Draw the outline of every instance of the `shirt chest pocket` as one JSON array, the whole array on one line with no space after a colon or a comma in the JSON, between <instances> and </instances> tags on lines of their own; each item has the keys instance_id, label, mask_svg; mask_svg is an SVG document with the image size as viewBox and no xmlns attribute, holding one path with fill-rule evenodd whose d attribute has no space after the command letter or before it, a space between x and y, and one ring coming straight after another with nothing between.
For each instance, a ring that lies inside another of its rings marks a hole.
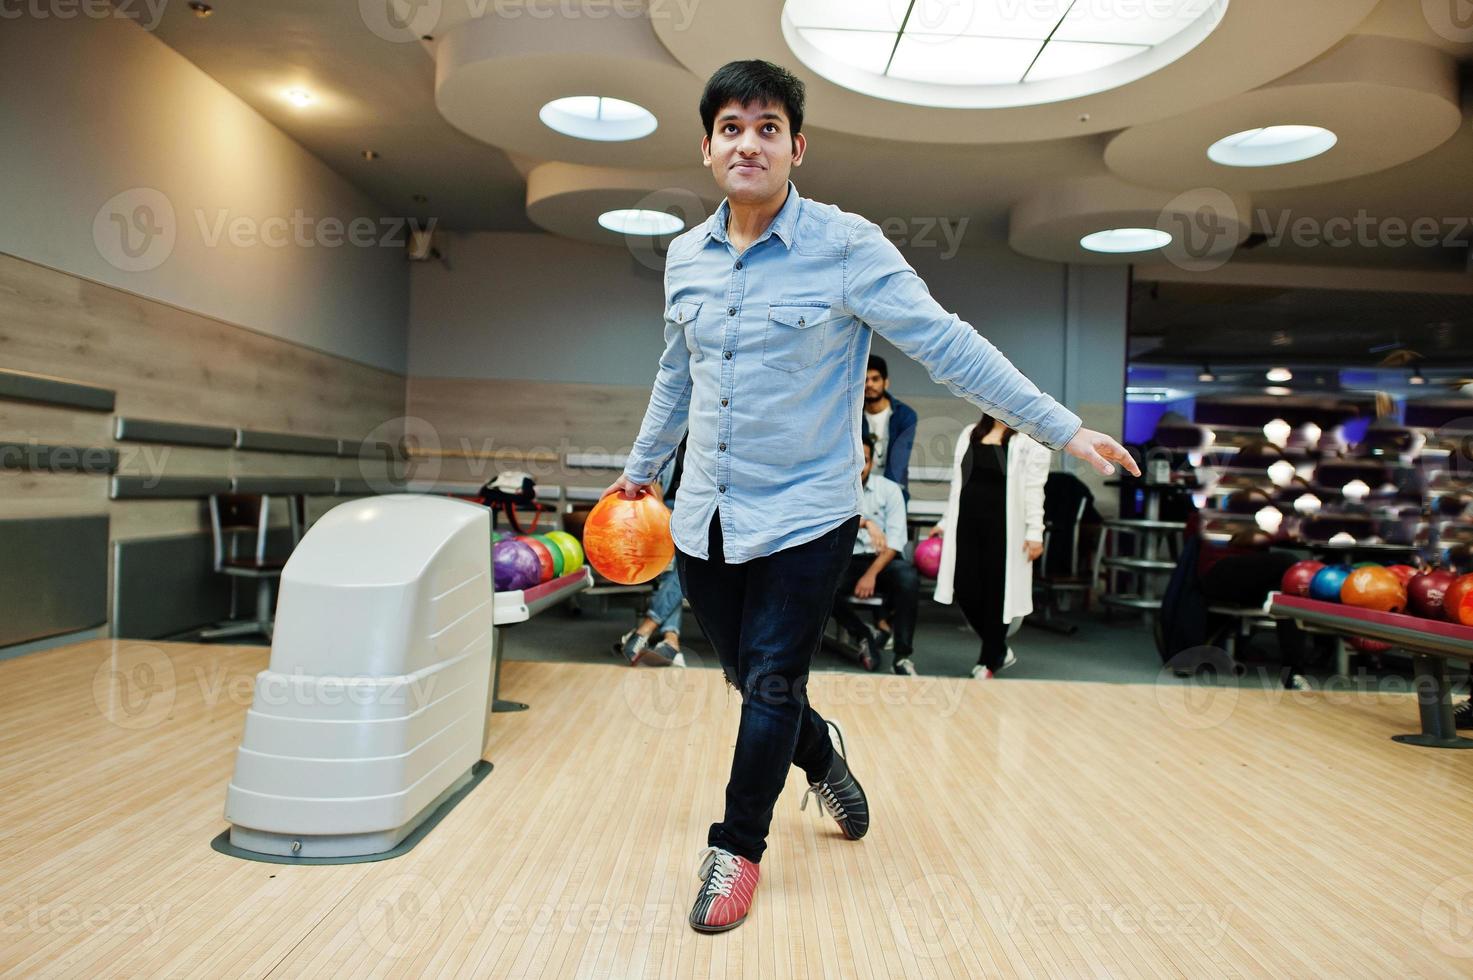
<instances>
[{"instance_id":1,"label":"shirt chest pocket","mask_svg":"<svg viewBox=\"0 0 1473 980\"><path fill-rule=\"evenodd\" d=\"M702 304L698 302L677 302L668 308L665 315L668 324L682 331L691 361L700 361L704 356L701 350L696 329L697 317Z\"/></svg>"},{"instance_id":2,"label":"shirt chest pocket","mask_svg":"<svg viewBox=\"0 0 1473 980\"><path fill-rule=\"evenodd\" d=\"M763 342L763 364L787 372L796 372L811 368L819 360L828 328L829 307L813 305L784 305L774 304L769 307Z\"/></svg>"}]
</instances>

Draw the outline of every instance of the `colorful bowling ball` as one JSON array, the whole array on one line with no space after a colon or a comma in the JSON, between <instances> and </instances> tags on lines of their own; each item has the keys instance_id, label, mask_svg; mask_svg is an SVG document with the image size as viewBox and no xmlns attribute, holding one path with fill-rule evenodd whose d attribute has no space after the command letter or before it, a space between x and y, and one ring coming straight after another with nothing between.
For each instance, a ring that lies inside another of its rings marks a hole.
<instances>
[{"instance_id":1,"label":"colorful bowling ball","mask_svg":"<svg viewBox=\"0 0 1473 980\"><path fill-rule=\"evenodd\" d=\"M1402 582L1404 586L1410 583L1411 579L1417 575L1417 569L1411 566L1403 564L1387 565L1387 569L1398 577Z\"/></svg>"},{"instance_id":2,"label":"colorful bowling ball","mask_svg":"<svg viewBox=\"0 0 1473 980\"><path fill-rule=\"evenodd\" d=\"M570 533L563 531L548 531L546 537L560 547L564 556L564 574L568 574L576 571L582 567L584 563L583 549L578 539Z\"/></svg>"},{"instance_id":3,"label":"colorful bowling ball","mask_svg":"<svg viewBox=\"0 0 1473 980\"><path fill-rule=\"evenodd\" d=\"M1311 583L1315 575L1322 569L1326 567L1324 563L1314 560L1304 560L1295 563L1286 570L1281 580L1281 591L1287 594L1302 597L1309 596Z\"/></svg>"},{"instance_id":4,"label":"colorful bowling ball","mask_svg":"<svg viewBox=\"0 0 1473 980\"><path fill-rule=\"evenodd\" d=\"M1337 565L1326 567L1317 572L1311 581L1310 590L1310 597L1320 601L1333 602L1339 602L1341 589L1351 570L1348 566Z\"/></svg>"},{"instance_id":5,"label":"colorful bowling ball","mask_svg":"<svg viewBox=\"0 0 1473 980\"><path fill-rule=\"evenodd\" d=\"M561 577L564 573L566 561L562 548L545 533L532 536L546 547L551 557L554 566L553 577Z\"/></svg>"},{"instance_id":6,"label":"colorful bowling ball","mask_svg":"<svg viewBox=\"0 0 1473 980\"><path fill-rule=\"evenodd\" d=\"M1473 574L1468 574L1457 578L1445 594L1443 607L1444 617L1455 623L1466 626L1473 626Z\"/></svg>"},{"instance_id":7,"label":"colorful bowling ball","mask_svg":"<svg viewBox=\"0 0 1473 980\"><path fill-rule=\"evenodd\" d=\"M541 562L533 550L521 541L504 539L493 545L493 565L496 591L512 591L525 589L539 583L542 570Z\"/></svg>"},{"instance_id":8,"label":"colorful bowling ball","mask_svg":"<svg viewBox=\"0 0 1473 980\"><path fill-rule=\"evenodd\" d=\"M924 575L931 578L936 578L939 571L943 546L943 539L939 536L934 536L920 541L916 546L914 553L914 563L917 569Z\"/></svg>"},{"instance_id":9,"label":"colorful bowling ball","mask_svg":"<svg viewBox=\"0 0 1473 980\"><path fill-rule=\"evenodd\" d=\"M1340 600L1347 605L1383 612L1399 613L1406 608L1407 598L1406 591L1398 576L1379 564L1353 568L1341 586Z\"/></svg>"},{"instance_id":10,"label":"colorful bowling ball","mask_svg":"<svg viewBox=\"0 0 1473 980\"><path fill-rule=\"evenodd\" d=\"M543 582L549 581L555 576L555 566L550 552L545 543L530 536L520 536L515 539L527 545L536 554L541 565L541 570L538 581Z\"/></svg>"},{"instance_id":11,"label":"colorful bowling ball","mask_svg":"<svg viewBox=\"0 0 1473 980\"><path fill-rule=\"evenodd\" d=\"M1414 577L1408 585L1409 600L1414 611L1423 617L1438 619L1443 618L1444 595L1457 579L1453 573L1442 569L1434 569Z\"/></svg>"},{"instance_id":12,"label":"colorful bowling ball","mask_svg":"<svg viewBox=\"0 0 1473 980\"><path fill-rule=\"evenodd\" d=\"M620 584L639 584L652 580L667 568L675 553L670 531L670 512L658 497L648 493L631 500L617 492L602 498L590 513L584 528L583 549L589 564L606 578Z\"/></svg>"}]
</instances>

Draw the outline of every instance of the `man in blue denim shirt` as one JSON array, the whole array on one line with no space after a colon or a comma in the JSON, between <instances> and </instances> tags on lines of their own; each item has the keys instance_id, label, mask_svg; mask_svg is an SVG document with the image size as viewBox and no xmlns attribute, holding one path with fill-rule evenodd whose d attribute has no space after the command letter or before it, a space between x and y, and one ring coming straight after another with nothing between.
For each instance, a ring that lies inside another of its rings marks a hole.
<instances>
[{"instance_id":1,"label":"man in blue denim shirt","mask_svg":"<svg viewBox=\"0 0 1473 980\"><path fill-rule=\"evenodd\" d=\"M1136 465L1113 438L1081 427L1079 418L1032 384L980 334L934 301L923 282L872 221L799 196L787 177L804 159L803 84L787 70L758 60L727 64L711 77L702 96L703 158L727 198L709 220L676 238L667 254L663 352L644 421L622 476L605 493L644 494L688 428L688 448L672 526L682 584L697 619L743 703L722 821L712 824L698 874L702 884L688 920L700 932L739 926L750 908L773 809L791 763L803 769L813 794L851 840L864 836L869 824L868 800L846 764L842 736L836 751L826 722L806 701L807 674L842 572L850 560L859 519L863 381L873 329L926 368L934 380L1049 447L1068 451L1110 474L1113 459L1135 473Z\"/></svg>"}]
</instances>

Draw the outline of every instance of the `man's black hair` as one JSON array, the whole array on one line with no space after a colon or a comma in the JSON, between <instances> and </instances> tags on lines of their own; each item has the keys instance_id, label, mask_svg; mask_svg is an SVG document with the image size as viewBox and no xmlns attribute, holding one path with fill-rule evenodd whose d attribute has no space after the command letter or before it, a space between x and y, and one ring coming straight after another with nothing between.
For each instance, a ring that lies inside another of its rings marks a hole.
<instances>
[{"instance_id":1,"label":"man's black hair","mask_svg":"<svg viewBox=\"0 0 1473 980\"><path fill-rule=\"evenodd\" d=\"M745 107L754 104L776 104L782 107L789 120L791 135L795 136L802 131L805 99L805 84L785 68L762 60L733 61L718 69L707 82L700 103L700 112L706 136L714 136L715 115L733 101Z\"/></svg>"},{"instance_id":2,"label":"man's black hair","mask_svg":"<svg viewBox=\"0 0 1473 980\"><path fill-rule=\"evenodd\" d=\"M873 370L878 371L884 380L888 380L888 371L886 362L881 356L871 354L868 359L868 365L867 370Z\"/></svg>"}]
</instances>

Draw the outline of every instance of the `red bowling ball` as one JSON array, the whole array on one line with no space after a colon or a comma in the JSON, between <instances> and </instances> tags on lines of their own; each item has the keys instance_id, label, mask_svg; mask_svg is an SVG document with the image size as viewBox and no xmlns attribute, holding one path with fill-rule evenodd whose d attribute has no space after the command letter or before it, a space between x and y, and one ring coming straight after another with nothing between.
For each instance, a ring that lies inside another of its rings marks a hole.
<instances>
[{"instance_id":1,"label":"red bowling ball","mask_svg":"<svg viewBox=\"0 0 1473 980\"><path fill-rule=\"evenodd\" d=\"M1411 608L1419 615L1426 618L1442 619L1445 594L1457 577L1447 570L1435 569L1416 576L1409 582L1407 587Z\"/></svg>"},{"instance_id":2,"label":"red bowling ball","mask_svg":"<svg viewBox=\"0 0 1473 980\"><path fill-rule=\"evenodd\" d=\"M1443 606L1444 617L1453 622L1465 626L1473 626L1473 574L1468 574L1457 578L1445 594Z\"/></svg>"},{"instance_id":3,"label":"red bowling ball","mask_svg":"<svg viewBox=\"0 0 1473 980\"><path fill-rule=\"evenodd\" d=\"M1386 569L1396 575L1402 582L1404 586L1409 584L1412 579L1418 574L1417 568L1404 564L1388 565Z\"/></svg>"},{"instance_id":4,"label":"red bowling ball","mask_svg":"<svg viewBox=\"0 0 1473 980\"><path fill-rule=\"evenodd\" d=\"M1311 583L1316 573L1325 567L1324 563L1313 560L1305 560L1295 563L1286 570L1281 581L1281 591L1286 594L1303 597L1308 597Z\"/></svg>"}]
</instances>

